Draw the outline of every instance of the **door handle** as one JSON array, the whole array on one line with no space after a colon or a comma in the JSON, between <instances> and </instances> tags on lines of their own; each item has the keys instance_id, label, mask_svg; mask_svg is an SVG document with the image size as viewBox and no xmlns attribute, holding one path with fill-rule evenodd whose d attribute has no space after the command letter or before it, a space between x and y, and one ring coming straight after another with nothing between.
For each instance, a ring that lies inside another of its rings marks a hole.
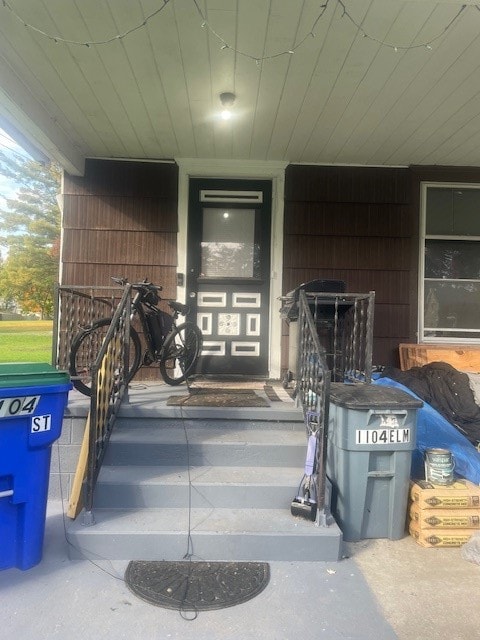
<instances>
[{"instance_id":1,"label":"door handle","mask_svg":"<svg viewBox=\"0 0 480 640\"><path fill-rule=\"evenodd\" d=\"M191 298L195 298L196 296L196 292L192 291L189 293L189 297Z\"/></svg>"}]
</instances>

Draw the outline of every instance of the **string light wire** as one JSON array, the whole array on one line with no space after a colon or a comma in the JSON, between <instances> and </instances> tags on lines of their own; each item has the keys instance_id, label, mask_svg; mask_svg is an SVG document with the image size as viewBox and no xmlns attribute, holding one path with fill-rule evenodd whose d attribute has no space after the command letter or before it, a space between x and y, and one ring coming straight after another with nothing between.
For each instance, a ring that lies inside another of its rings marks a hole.
<instances>
[{"instance_id":1,"label":"string light wire","mask_svg":"<svg viewBox=\"0 0 480 640\"><path fill-rule=\"evenodd\" d=\"M285 50L266 55L255 55L237 48L230 43L210 25L197 0L192 1L201 19L201 27L206 28L219 42L221 50L230 50L237 54L252 60L259 67L261 62L274 59L286 55L291 56L311 37L315 37L315 29L331 3L335 3L342 8L342 18L346 18L356 27L363 37L395 51L424 48L428 50L433 49L432 44L442 37L456 22L467 7L464 3L455 15L439 33L430 39L421 43L408 45L390 43L377 38L366 31L362 25L352 16L343 0L325 0L319 7L319 12L307 34L290 48ZM106 45L118 40L122 40L134 32L146 27L150 21L164 10L167 5L173 2L173 0L160 0L162 5L149 14L139 23L123 32L102 40L90 41L78 41L65 38L59 35L52 35L29 23L15 11L8 0L0 0L5 8L9 10L15 18L26 28L56 43L86 47ZM476 4L472 6L480 12L480 6Z\"/></svg>"},{"instance_id":2,"label":"string light wire","mask_svg":"<svg viewBox=\"0 0 480 640\"><path fill-rule=\"evenodd\" d=\"M7 0L2 0L3 7L9 9L13 16L26 28L33 31L46 38L57 43L82 46L86 47L104 45L123 39L138 30L146 27L149 21L165 9L165 7L173 0L162 0L163 4L144 18L141 22L122 33L117 34L109 38L103 40L91 41L79 41L67 39L61 36L50 34L29 23L20 16L13 8Z\"/></svg>"},{"instance_id":3,"label":"string light wire","mask_svg":"<svg viewBox=\"0 0 480 640\"><path fill-rule=\"evenodd\" d=\"M297 49L302 46L307 39L315 36L314 30L327 9L329 4L330 0L326 0L326 3L320 5L320 11L308 33L297 43L291 48L287 50L277 52L269 55L257 56L236 48L230 44L214 29L210 25L199 5L197 0L192 0L199 14L202 21L201 26L208 29L217 39L221 46L219 47L223 50L227 49L231 50L237 54L252 60L258 65L263 61L274 59L281 56L294 54Z\"/></svg>"},{"instance_id":4,"label":"string light wire","mask_svg":"<svg viewBox=\"0 0 480 640\"><path fill-rule=\"evenodd\" d=\"M403 51L420 48L432 49L432 44L447 32L459 18L463 11L466 9L467 5L463 4L460 8L457 13L445 27L441 32L431 39L417 44L407 45L393 44L374 37L367 33L362 26L351 15L342 0L336 0L338 4L342 7L343 11L342 17L347 17L354 26L361 32L362 36L383 46L388 47L396 51L403 50ZM480 10L479 5L473 5L478 9Z\"/></svg>"}]
</instances>

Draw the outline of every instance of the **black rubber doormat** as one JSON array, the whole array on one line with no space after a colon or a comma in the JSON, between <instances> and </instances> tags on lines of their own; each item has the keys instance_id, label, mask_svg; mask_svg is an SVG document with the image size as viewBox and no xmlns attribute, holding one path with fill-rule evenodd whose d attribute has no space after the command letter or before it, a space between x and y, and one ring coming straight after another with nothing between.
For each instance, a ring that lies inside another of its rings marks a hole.
<instances>
[{"instance_id":1,"label":"black rubber doormat","mask_svg":"<svg viewBox=\"0 0 480 640\"><path fill-rule=\"evenodd\" d=\"M231 607L250 600L262 592L269 583L270 575L269 563L253 562L202 562L180 561L131 561L127 567L125 575L126 584L135 595L151 604L168 609L191 611L206 611Z\"/></svg>"},{"instance_id":2,"label":"black rubber doormat","mask_svg":"<svg viewBox=\"0 0 480 640\"><path fill-rule=\"evenodd\" d=\"M196 406L219 407L270 407L269 403L266 399L256 394L254 390L234 389L200 389L192 389L190 394L186 396L172 396L167 399L167 405L172 406Z\"/></svg>"}]
</instances>

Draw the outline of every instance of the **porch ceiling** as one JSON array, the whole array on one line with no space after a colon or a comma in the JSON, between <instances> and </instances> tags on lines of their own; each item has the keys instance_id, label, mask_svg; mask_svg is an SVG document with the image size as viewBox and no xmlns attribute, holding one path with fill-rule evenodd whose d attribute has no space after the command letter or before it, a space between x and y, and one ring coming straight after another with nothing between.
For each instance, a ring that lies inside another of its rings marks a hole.
<instances>
[{"instance_id":1,"label":"porch ceiling","mask_svg":"<svg viewBox=\"0 0 480 640\"><path fill-rule=\"evenodd\" d=\"M310 163L382 165L436 164L451 165L480 165L480 8L473 1L425 0L166 0L97 0L5 0L0 8L0 114L50 157L56 159L71 173L82 173L84 157L234 159ZM229 121L219 120L220 92L235 92L234 117Z\"/></svg>"}]
</instances>

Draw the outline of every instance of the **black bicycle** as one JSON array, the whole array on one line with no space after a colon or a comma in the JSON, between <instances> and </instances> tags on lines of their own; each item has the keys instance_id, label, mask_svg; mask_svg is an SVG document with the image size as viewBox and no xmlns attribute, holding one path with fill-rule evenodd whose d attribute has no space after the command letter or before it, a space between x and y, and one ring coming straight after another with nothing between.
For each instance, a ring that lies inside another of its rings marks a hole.
<instances>
[{"instance_id":1,"label":"black bicycle","mask_svg":"<svg viewBox=\"0 0 480 640\"><path fill-rule=\"evenodd\" d=\"M202 335L200 329L193 322L187 321L177 325L179 315L186 316L189 307L179 302L167 301L173 314L166 313L157 307L161 299L158 293L162 288L147 281L131 284L132 289L136 292L132 302L131 323L137 318L144 337L145 349L143 349L138 329L130 325L129 365L125 378L128 385L142 365L147 366L157 362L163 379L168 385L177 385L187 380L188 376L193 372L202 347ZM92 369L111 323L111 318L102 318L83 328L73 341L70 352L69 371L74 387L85 395L91 396ZM113 282L121 286L125 286L129 283L126 279L112 277Z\"/></svg>"}]
</instances>

